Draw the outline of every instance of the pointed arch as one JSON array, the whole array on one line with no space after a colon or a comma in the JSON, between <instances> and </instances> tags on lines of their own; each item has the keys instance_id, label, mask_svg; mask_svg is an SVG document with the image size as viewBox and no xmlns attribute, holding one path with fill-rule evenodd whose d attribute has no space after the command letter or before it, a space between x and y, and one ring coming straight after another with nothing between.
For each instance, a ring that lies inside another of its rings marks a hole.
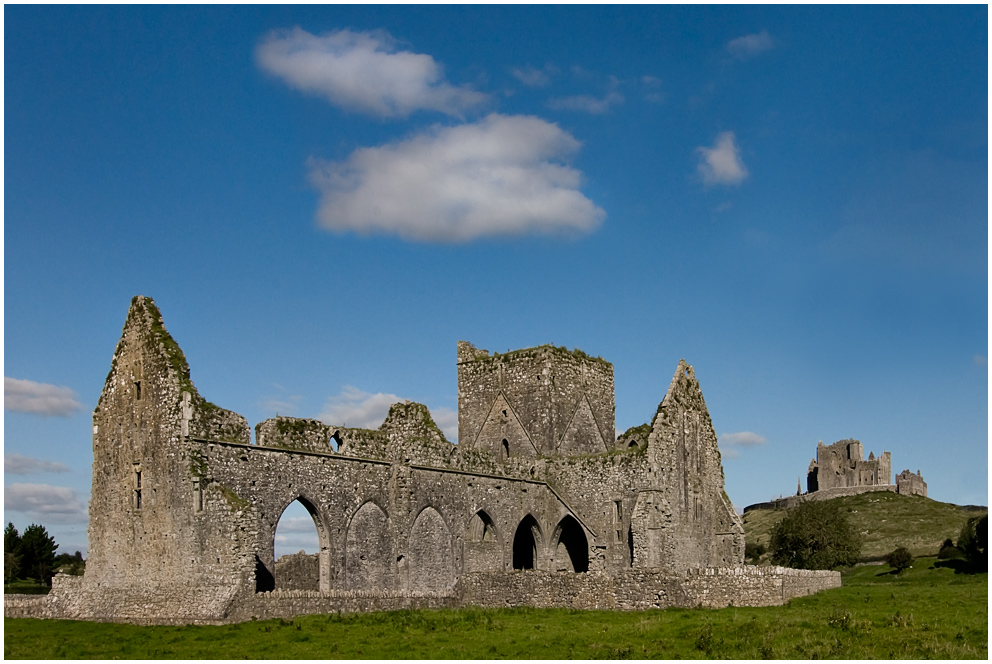
<instances>
[{"instance_id":1,"label":"pointed arch","mask_svg":"<svg viewBox=\"0 0 992 664\"><path fill-rule=\"evenodd\" d=\"M427 506L418 515L411 529L408 541L409 564L409 589L419 591L442 592L449 590L454 584L453 556L450 530L439 512L431 506Z\"/></svg>"},{"instance_id":2,"label":"pointed arch","mask_svg":"<svg viewBox=\"0 0 992 664\"><path fill-rule=\"evenodd\" d=\"M393 551L390 523L386 514L374 501L367 501L358 508L350 520L347 530L345 549L345 581L348 589L392 589L394 584L392 559Z\"/></svg>"},{"instance_id":3,"label":"pointed arch","mask_svg":"<svg viewBox=\"0 0 992 664\"><path fill-rule=\"evenodd\" d=\"M579 522L571 515L567 515L558 523L551 541L554 543L554 569L558 571L587 572L589 565L589 549L588 540Z\"/></svg>"},{"instance_id":4,"label":"pointed arch","mask_svg":"<svg viewBox=\"0 0 992 664\"><path fill-rule=\"evenodd\" d=\"M543 535L537 520L529 513L522 519L515 532L513 543L513 569L520 570L533 569L537 568L537 564L540 559L539 555L542 551Z\"/></svg>"},{"instance_id":5,"label":"pointed arch","mask_svg":"<svg viewBox=\"0 0 992 664\"><path fill-rule=\"evenodd\" d=\"M260 555L256 555L255 576L256 593L276 589L310 589L325 592L330 591L332 575L330 530L323 515L314 501L302 493L296 493L282 504L278 510L272 513L277 515L265 529L271 535ZM275 542L278 526L283 515L295 503L302 505L310 516L317 533L318 549L315 562L299 561L290 568L283 565L276 566Z\"/></svg>"},{"instance_id":6,"label":"pointed arch","mask_svg":"<svg viewBox=\"0 0 992 664\"><path fill-rule=\"evenodd\" d=\"M479 509L470 520L464 546L464 566L466 572L503 571L503 563L502 540L493 520L485 510Z\"/></svg>"}]
</instances>

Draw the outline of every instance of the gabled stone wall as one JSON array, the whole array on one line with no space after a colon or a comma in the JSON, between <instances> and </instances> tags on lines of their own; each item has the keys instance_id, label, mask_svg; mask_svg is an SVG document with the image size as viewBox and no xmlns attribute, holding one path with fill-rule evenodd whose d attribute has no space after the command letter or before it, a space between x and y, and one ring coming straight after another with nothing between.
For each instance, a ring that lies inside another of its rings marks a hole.
<instances>
[{"instance_id":1,"label":"gabled stone wall","mask_svg":"<svg viewBox=\"0 0 992 664\"><path fill-rule=\"evenodd\" d=\"M504 603L533 605L635 607L764 602L790 577L788 573L732 572L743 568L743 527L723 489L723 473L715 432L692 367L681 361L653 420L613 441L613 368L604 360L549 346L493 356L460 341L458 350L461 445L448 443L423 404L395 403L378 430L355 429L308 419L276 417L257 424L253 445L245 418L207 402L195 390L182 352L166 331L157 308L148 298L134 298L94 419L94 461L88 565L82 580L60 580L44 604L4 603L13 611L37 611L47 616L139 622L220 622L296 612ZM275 562L275 529L284 511L293 501L302 504L312 517L320 545L317 554ZM688 570L720 568L701 576ZM504 448L501 436L517 436Z\"/></svg>"}]
</instances>

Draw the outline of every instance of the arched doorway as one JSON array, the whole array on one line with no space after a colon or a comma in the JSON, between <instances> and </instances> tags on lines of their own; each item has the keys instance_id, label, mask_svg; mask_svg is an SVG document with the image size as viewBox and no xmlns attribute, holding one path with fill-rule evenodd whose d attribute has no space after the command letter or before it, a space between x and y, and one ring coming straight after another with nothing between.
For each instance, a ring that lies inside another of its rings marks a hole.
<instances>
[{"instance_id":1,"label":"arched doorway","mask_svg":"<svg viewBox=\"0 0 992 664\"><path fill-rule=\"evenodd\" d=\"M518 570L535 569L538 556L538 544L542 539L540 528L535 518L528 514L517 527L513 542L513 569Z\"/></svg>"},{"instance_id":2,"label":"arched doorway","mask_svg":"<svg viewBox=\"0 0 992 664\"><path fill-rule=\"evenodd\" d=\"M325 592L330 590L330 546L326 528L315 505L305 497L298 497L287 506L280 515L273 533L272 566L264 565L259 558L256 563L256 590L316 590Z\"/></svg>"},{"instance_id":3,"label":"arched doorway","mask_svg":"<svg viewBox=\"0 0 992 664\"><path fill-rule=\"evenodd\" d=\"M568 571L580 573L588 571L589 559L588 542L582 527L573 516L567 515L559 523L556 529L555 546L555 569L559 571Z\"/></svg>"}]
</instances>

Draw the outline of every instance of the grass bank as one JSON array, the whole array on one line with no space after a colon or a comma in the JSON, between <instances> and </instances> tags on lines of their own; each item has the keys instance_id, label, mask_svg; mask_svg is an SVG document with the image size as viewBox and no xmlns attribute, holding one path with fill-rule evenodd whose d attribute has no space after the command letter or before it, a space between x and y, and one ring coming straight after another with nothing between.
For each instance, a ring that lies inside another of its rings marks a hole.
<instances>
[{"instance_id":1,"label":"grass bank","mask_svg":"<svg viewBox=\"0 0 992 664\"><path fill-rule=\"evenodd\" d=\"M957 574L950 568L935 568L933 558L918 560L913 568L896 577L886 565L867 565L845 572L844 587L793 601L783 607L623 612L517 609L473 609L316 616L218 626L152 627L67 621L5 619L4 656L10 659L102 658L261 659L383 658L387 659L492 658L549 659L575 658L872 659L938 658L945 659L988 659L988 575Z\"/></svg>"},{"instance_id":2,"label":"grass bank","mask_svg":"<svg viewBox=\"0 0 992 664\"><path fill-rule=\"evenodd\" d=\"M835 498L828 501L839 505L863 537L862 557L878 559L900 546L906 547L914 556L936 555L944 539L950 538L956 542L962 527L969 518L987 513L987 510L974 510L917 496L909 496L888 492L872 492L859 495ZM753 509L744 514L745 540L769 547L771 530L787 514L788 510Z\"/></svg>"}]
</instances>

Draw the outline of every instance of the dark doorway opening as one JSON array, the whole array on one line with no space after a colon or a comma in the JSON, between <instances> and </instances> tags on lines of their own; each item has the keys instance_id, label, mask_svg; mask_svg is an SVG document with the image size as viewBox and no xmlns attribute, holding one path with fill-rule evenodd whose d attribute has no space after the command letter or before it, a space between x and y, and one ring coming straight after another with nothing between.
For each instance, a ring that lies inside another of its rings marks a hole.
<instances>
[{"instance_id":1,"label":"dark doorway opening","mask_svg":"<svg viewBox=\"0 0 992 664\"><path fill-rule=\"evenodd\" d=\"M575 518L570 515L560 521L558 543L556 547L556 561L559 568L579 573L588 571L589 562L588 541L581 526Z\"/></svg>"},{"instance_id":2,"label":"dark doorway opening","mask_svg":"<svg viewBox=\"0 0 992 664\"><path fill-rule=\"evenodd\" d=\"M540 532L539 526L533 516L527 515L520 523L515 534L513 544L513 569L517 570L534 569L537 552L537 536Z\"/></svg>"}]
</instances>

